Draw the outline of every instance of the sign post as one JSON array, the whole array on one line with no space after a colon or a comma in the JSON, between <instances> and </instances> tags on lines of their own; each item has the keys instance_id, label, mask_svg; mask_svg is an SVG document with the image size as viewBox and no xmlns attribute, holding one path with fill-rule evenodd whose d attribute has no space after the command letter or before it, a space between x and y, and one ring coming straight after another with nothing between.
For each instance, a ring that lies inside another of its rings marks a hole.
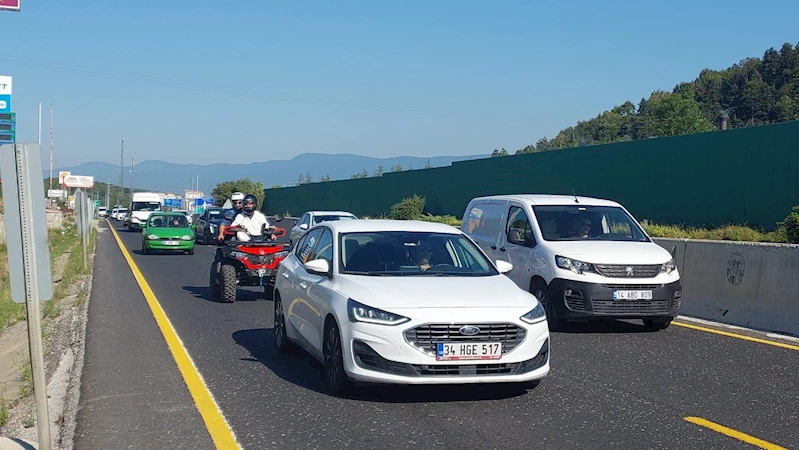
<instances>
[{"instance_id":1,"label":"sign post","mask_svg":"<svg viewBox=\"0 0 799 450\"><path fill-rule=\"evenodd\" d=\"M11 296L14 302L26 304L30 356L37 417L38 439L38 449L50 450L52 445L47 397L47 388L43 356L40 303L52 299L52 287L44 198L44 187L42 182L41 149L38 144L9 144L0 146L0 171L3 176L2 186L4 203Z\"/></svg>"},{"instance_id":2,"label":"sign post","mask_svg":"<svg viewBox=\"0 0 799 450\"><path fill-rule=\"evenodd\" d=\"M81 238L82 256L83 270L86 271L88 266L87 255L87 240L86 238L88 230L87 218L89 213L89 208L88 203L90 200L86 194L82 189L78 188L75 193L75 209L77 221L77 231Z\"/></svg>"}]
</instances>

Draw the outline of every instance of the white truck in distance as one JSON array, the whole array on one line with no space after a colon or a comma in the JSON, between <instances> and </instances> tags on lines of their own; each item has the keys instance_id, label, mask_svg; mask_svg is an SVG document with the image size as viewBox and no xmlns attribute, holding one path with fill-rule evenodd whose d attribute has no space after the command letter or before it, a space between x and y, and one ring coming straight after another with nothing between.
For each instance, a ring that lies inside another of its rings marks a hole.
<instances>
[{"instance_id":1,"label":"white truck in distance","mask_svg":"<svg viewBox=\"0 0 799 450\"><path fill-rule=\"evenodd\" d=\"M128 214L129 218L127 222L129 231L133 231L137 229L141 229L148 219L152 211L161 211L161 199L158 194L150 192L142 192L138 193L134 193L130 205Z\"/></svg>"}]
</instances>

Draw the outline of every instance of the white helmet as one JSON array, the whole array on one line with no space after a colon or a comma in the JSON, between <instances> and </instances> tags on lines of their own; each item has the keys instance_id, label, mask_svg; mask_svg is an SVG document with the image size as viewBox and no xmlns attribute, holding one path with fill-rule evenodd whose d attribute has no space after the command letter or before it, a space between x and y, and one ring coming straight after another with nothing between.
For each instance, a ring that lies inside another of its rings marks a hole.
<instances>
[{"instance_id":1,"label":"white helmet","mask_svg":"<svg viewBox=\"0 0 799 450\"><path fill-rule=\"evenodd\" d=\"M231 197L231 201L243 201L244 197L244 194L240 192L234 192Z\"/></svg>"}]
</instances>

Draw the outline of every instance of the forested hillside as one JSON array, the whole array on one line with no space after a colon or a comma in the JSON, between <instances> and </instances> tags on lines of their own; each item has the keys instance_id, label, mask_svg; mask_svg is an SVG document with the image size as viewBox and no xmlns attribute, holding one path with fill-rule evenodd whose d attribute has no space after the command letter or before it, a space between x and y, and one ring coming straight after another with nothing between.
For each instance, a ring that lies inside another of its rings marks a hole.
<instances>
[{"instance_id":1,"label":"forested hillside","mask_svg":"<svg viewBox=\"0 0 799 450\"><path fill-rule=\"evenodd\" d=\"M733 128L782 122L799 119L799 44L795 47L786 42L779 51L772 48L766 51L762 58L748 58L724 70L703 70L695 80L679 84L671 91L656 90L648 99L643 99L636 105L628 101L600 114L596 117L560 131L552 140L545 137L534 144L518 150L516 154L528 153L573 147L694 133L718 129L720 115L727 114L729 128ZM503 156L509 154L503 149L494 151L493 156Z\"/></svg>"}]
</instances>

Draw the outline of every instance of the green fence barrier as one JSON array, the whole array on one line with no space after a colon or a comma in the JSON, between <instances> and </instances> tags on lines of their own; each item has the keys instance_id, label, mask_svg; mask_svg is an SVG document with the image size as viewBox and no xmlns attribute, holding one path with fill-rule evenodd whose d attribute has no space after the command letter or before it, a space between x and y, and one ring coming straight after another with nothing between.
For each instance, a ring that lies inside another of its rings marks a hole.
<instances>
[{"instance_id":1,"label":"green fence barrier","mask_svg":"<svg viewBox=\"0 0 799 450\"><path fill-rule=\"evenodd\" d=\"M307 210L346 210L358 215L387 214L392 204L417 193L427 198L426 209L433 214L448 214L460 217L469 200L476 196L517 193L576 194L615 200L626 206L636 218L662 223L698 226L715 226L731 223L741 223L772 228L790 212L792 206L799 204L799 121L780 124L604 145L557 150L548 152L457 162L447 167L388 173L380 177L307 184L289 188L267 189L264 210L269 214L289 212L296 216Z\"/></svg>"}]
</instances>

